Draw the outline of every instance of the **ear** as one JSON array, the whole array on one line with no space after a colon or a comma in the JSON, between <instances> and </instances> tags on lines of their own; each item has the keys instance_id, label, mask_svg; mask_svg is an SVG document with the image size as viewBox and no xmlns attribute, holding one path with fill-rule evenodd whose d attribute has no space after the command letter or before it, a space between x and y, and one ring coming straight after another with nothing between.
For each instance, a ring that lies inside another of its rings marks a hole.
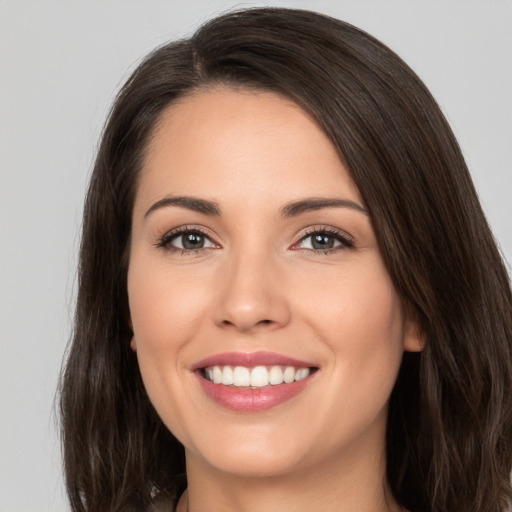
<instances>
[{"instance_id":1,"label":"ear","mask_svg":"<svg viewBox=\"0 0 512 512\"><path fill-rule=\"evenodd\" d=\"M404 350L410 352L421 352L424 348L426 344L426 337L424 332L416 318L416 315L413 313L409 313L405 322L404 329Z\"/></svg>"},{"instance_id":2,"label":"ear","mask_svg":"<svg viewBox=\"0 0 512 512\"><path fill-rule=\"evenodd\" d=\"M128 316L128 320L127 322L129 327L132 334L130 341L130 346L132 350L132 351L136 352L136 344L135 337L133 331L133 324L131 318L131 316Z\"/></svg>"}]
</instances>

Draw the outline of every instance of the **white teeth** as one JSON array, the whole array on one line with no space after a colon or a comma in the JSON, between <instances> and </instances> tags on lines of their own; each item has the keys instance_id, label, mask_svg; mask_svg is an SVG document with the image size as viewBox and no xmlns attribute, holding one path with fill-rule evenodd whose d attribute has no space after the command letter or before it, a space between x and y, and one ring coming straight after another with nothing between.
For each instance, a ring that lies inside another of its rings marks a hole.
<instances>
[{"instance_id":1,"label":"white teeth","mask_svg":"<svg viewBox=\"0 0 512 512\"><path fill-rule=\"evenodd\" d=\"M248 368L237 366L233 372L233 384L238 387L246 386L250 386L250 373Z\"/></svg>"},{"instance_id":2,"label":"white teeth","mask_svg":"<svg viewBox=\"0 0 512 512\"><path fill-rule=\"evenodd\" d=\"M251 372L250 382L252 387L263 387L269 385L269 373L264 366L259 366L253 368Z\"/></svg>"},{"instance_id":3,"label":"white teeth","mask_svg":"<svg viewBox=\"0 0 512 512\"><path fill-rule=\"evenodd\" d=\"M215 366L213 369L213 382L217 384L223 383L222 382L222 371L219 366Z\"/></svg>"},{"instance_id":4,"label":"white teeth","mask_svg":"<svg viewBox=\"0 0 512 512\"><path fill-rule=\"evenodd\" d=\"M297 372L295 374L295 381L299 381L302 380L308 376L310 372L308 368L304 368L297 370Z\"/></svg>"},{"instance_id":5,"label":"white teeth","mask_svg":"<svg viewBox=\"0 0 512 512\"><path fill-rule=\"evenodd\" d=\"M232 368L229 366L225 366L222 372L222 384L227 385L232 385L234 382L234 377Z\"/></svg>"},{"instance_id":6,"label":"white teeth","mask_svg":"<svg viewBox=\"0 0 512 512\"><path fill-rule=\"evenodd\" d=\"M280 366L274 366L270 369L269 376L269 381L271 385L275 385L282 384L284 380L283 379L283 372Z\"/></svg>"},{"instance_id":7,"label":"white teeth","mask_svg":"<svg viewBox=\"0 0 512 512\"><path fill-rule=\"evenodd\" d=\"M284 381L286 383L290 383L294 381L295 379L295 369L292 367L286 367L286 368L283 375Z\"/></svg>"},{"instance_id":8,"label":"white teeth","mask_svg":"<svg viewBox=\"0 0 512 512\"><path fill-rule=\"evenodd\" d=\"M222 384L228 386L261 388L270 385L278 385L283 383L289 383L302 380L309 376L310 372L310 368L302 368L296 369L290 366L286 367L278 366L267 367L263 366L257 366L252 369L240 366L232 368L231 366L214 366L205 368L205 377L216 384Z\"/></svg>"}]
</instances>

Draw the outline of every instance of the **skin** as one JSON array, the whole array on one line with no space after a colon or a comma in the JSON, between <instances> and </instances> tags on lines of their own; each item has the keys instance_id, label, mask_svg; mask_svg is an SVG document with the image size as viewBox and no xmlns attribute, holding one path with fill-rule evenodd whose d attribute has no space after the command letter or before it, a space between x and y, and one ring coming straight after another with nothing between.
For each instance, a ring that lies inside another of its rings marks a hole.
<instances>
[{"instance_id":1,"label":"skin","mask_svg":"<svg viewBox=\"0 0 512 512\"><path fill-rule=\"evenodd\" d=\"M385 484L385 430L388 402L404 350L419 351L423 346L414 323L408 319L384 265L370 220L359 192L329 139L312 119L293 102L273 93L220 87L192 94L169 107L155 129L141 174L134 207L128 290L133 333L132 348L136 351L147 393L164 423L185 446L189 487L179 504L178 511L302 511L306 510L372 512L398 509ZM264 349L311 362L319 369L298 396L266 411L243 413L226 409L205 396L191 367L201 359L227 351L254 352ZM343 198L360 207L326 207L287 218L279 213L290 202L311 198ZM161 248L162 237L181 225L206 232L202 251L172 251L183 239L178 236ZM154 204L169 196L191 196L216 202L222 215L210 215L172 204L149 211ZM346 238L328 239L334 250L328 253L313 247L310 231L331 230Z\"/></svg>"}]
</instances>

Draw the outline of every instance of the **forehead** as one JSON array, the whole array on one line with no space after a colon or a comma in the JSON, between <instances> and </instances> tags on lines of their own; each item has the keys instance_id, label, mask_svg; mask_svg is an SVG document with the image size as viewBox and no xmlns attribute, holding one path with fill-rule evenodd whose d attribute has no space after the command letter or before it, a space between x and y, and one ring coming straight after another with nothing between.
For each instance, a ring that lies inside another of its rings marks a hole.
<instances>
[{"instance_id":1,"label":"forehead","mask_svg":"<svg viewBox=\"0 0 512 512\"><path fill-rule=\"evenodd\" d=\"M359 192L344 166L334 145L308 113L291 100L272 92L220 87L210 90L196 92L179 100L164 111L155 128L149 143L139 182L139 195L151 196L154 200L159 194L194 194L210 196L222 195L243 198L248 201L262 198L281 200L284 192L292 200L294 195L332 195L339 192L361 202Z\"/></svg>"}]
</instances>

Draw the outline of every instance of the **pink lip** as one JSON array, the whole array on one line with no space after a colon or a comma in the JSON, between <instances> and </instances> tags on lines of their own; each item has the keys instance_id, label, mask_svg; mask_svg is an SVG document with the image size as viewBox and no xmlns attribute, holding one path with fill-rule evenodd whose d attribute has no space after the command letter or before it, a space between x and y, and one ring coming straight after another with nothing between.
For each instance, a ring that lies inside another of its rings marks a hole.
<instances>
[{"instance_id":1,"label":"pink lip","mask_svg":"<svg viewBox=\"0 0 512 512\"><path fill-rule=\"evenodd\" d=\"M281 404L289 400L297 395L306 388L310 381L316 374L316 372L302 380L287 384L283 384L254 389L250 388L240 388L216 384L206 379L196 372L196 375L201 386L206 395L220 405L228 409L239 412L256 412L263 411Z\"/></svg>"},{"instance_id":2,"label":"pink lip","mask_svg":"<svg viewBox=\"0 0 512 512\"><path fill-rule=\"evenodd\" d=\"M269 352L242 353L238 352L229 352L212 356L202 360L193 366L193 370L202 389L208 397L223 407L238 412L257 412L266 410L281 404L296 396L306 388L317 373L312 373L305 379L287 384L271 385L261 388L249 388L229 386L214 383L206 379L200 370L207 367L224 365L252 367L259 366L292 366L296 368L303 368L316 367L312 363Z\"/></svg>"},{"instance_id":3,"label":"pink lip","mask_svg":"<svg viewBox=\"0 0 512 512\"><path fill-rule=\"evenodd\" d=\"M193 371L203 368L214 366L226 366L224 365L249 367L262 366L292 366L296 368L306 368L315 366L313 363L270 352L261 351L252 353L232 352L221 353L204 359L195 364L192 368Z\"/></svg>"}]
</instances>

